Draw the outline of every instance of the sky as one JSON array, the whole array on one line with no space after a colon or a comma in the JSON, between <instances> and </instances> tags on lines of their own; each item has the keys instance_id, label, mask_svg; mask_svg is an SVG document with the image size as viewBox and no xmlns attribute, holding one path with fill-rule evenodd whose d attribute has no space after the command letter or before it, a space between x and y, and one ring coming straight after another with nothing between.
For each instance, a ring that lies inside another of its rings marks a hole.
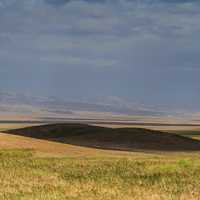
<instances>
[{"instance_id":1,"label":"sky","mask_svg":"<svg viewBox=\"0 0 200 200\"><path fill-rule=\"evenodd\" d=\"M65 99L85 100L89 99L106 98L114 97L146 105L171 108L200 110L200 2L196 0L0 0L0 90L12 92L26 93L34 95L55 96Z\"/></svg>"}]
</instances>

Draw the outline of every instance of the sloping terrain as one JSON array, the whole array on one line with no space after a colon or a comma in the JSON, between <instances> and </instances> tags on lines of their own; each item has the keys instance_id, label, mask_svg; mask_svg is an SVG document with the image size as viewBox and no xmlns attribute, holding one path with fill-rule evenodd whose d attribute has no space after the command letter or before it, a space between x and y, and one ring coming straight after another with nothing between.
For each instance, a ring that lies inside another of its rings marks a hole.
<instances>
[{"instance_id":1,"label":"sloping terrain","mask_svg":"<svg viewBox=\"0 0 200 200\"><path fill-rule=\"evenodd\" d=\"M99 156L105 152L103 151L96 150L89 148L76 146L68 144L65 144L57 142L44 140L21 136L2 133L0 131L0 150L4 150L8 149L14 150L12 149L29 150L27 149L32 150L39 156L52 157L76 157Z\"/></svg>"},{"instance_id":2,"label":"sloping terrain","mask_svg":"<svg viewBox=\"0 0 200 200\"><path fill-rule=\"evenodd\" d=\"M165 133L158 131L151 130L138 128L123 128L115 129L93 126L88 125L84 124L53 124L49 125L44 125L25 128L6 131L6 133L41 139L53 141L57 141L63 143L76 145L80 146L93 147L102 149L125 150L131 151L140 150L173 151L189 151L200 150L200 141L169 133Z\"/></svg>"}]
</instances>

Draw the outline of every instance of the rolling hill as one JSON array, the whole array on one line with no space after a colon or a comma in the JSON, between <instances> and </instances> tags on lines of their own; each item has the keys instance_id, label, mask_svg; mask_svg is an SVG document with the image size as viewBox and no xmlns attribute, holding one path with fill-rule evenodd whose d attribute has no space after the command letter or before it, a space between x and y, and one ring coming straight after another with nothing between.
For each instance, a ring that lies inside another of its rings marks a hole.
<instances>
[{"instance_id":1,"label":"rolling hill","mask_svg":"<svg viewBox=\"0 0 200 200\"><path fill-rule=\"evenodd\" d=\"M196 151L200 150L200 141L169 133L165 133L158 131L151 130L139 128L120 128L116 129L100 127L83 124L52 124L48 125L43 125L5 131L6 133L23 136L40 139L43 139L53 141L80 146L90 147L102 149L122 150L131 151L190 151Z\"/></svg>"}]
</instances>

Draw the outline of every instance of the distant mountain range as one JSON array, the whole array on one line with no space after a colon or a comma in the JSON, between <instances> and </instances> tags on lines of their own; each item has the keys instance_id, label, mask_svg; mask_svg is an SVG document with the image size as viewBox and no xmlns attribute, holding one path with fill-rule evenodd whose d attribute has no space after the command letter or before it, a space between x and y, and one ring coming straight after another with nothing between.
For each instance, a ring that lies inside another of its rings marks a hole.
<instances>
[{"instance_id":1,"label":"distant mountain range","mask_svg":"<svg viewBox=\"0 0 200 200\"><path fill-rule=\"evenodd\" d=\"M75 111L99 112L118 114L132 115L151 116L157 116L166 115L166 112L156 111L131 103L126 102L118 98L110 97L107 101L103 98L94 102L78 101L70 101L59 99L55 97L39 97L21 94L18 94L6 92L0 92L0 112L12 111L15 112L23 112L27 111L28 112L32 109L43 111L47 111L52 113L63 114L61 115L67 114L71 114Z\"/></svg>"}]
</instances>

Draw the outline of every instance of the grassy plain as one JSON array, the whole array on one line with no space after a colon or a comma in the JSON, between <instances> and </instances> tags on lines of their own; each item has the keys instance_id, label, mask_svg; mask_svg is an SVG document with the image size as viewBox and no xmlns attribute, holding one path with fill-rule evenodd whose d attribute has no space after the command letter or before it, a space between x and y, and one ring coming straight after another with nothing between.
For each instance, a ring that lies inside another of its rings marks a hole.
<instances>
[{"instance_id":1,"label":"grassy plain","mask_svg":"<svg viewBox=\"0 0 200 200\"><path fill-rule=\"evenodd\" d=\"M200 195L200 165L199 156L186 155L178 156L173 155L172 157L165 155L161 156L151 155L146 155L126 157L83 157L75 158L71 157L61 158L41 158L34 156L34 152L27 150L0 150L0 198L8 200L17 200L21 199L30 200L60 200L64 199L73 200L108 200L112 199L119 200L131 200L133 199L140 200L182 199L186 200L191 199L199 199Z\"/></svg>"},{"instance_id":2,"label":"grassy plain","mask_svg":"<svg viewBox=\"0 0 200 200\"><path fill-rule=\"evenodd\" d=\"M4 134L0 134L0 199L4 200L112 200L189 200L187 199L196 200L200 199L200 153L176 153L156 152L158 153L142 152L126 152L105 150L101 150L64 144L31 138Z\"/></svg>"}]
</instances>

